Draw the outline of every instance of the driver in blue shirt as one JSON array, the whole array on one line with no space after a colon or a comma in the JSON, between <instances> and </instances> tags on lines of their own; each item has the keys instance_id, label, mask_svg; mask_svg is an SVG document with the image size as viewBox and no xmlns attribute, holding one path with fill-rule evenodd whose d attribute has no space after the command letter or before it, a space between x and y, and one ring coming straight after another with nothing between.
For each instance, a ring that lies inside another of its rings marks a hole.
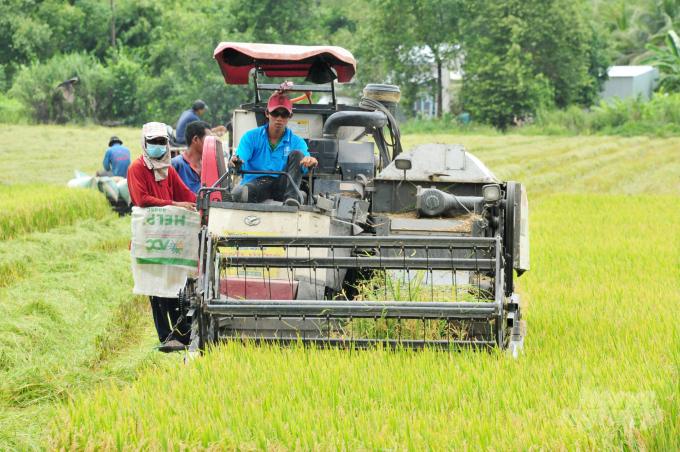
<instances>
[{"instance_id":1,"label":"driver in blue shirt","mask_svg":"<svg viewBox=\"0 0 680 452\"><path fill-rule=\"evenodd\" d=\"M269 171L286 172L292 177L293 185L286 176L271 175L245 174L242 183L233 189L232 196L235 202L259 203L269 199L280 201L289 206L300 206L300 201L295 188L300 186L303 174L310 168L317 165L317 160L309 154L307 145L303 139L293 134L287 125L292 115L292 101L283 94L275 94L269 100L265 114L269 120L268 124L245 133L229 163L230 168L241 165L241 170Z\"/></svg>"}]
</instances>

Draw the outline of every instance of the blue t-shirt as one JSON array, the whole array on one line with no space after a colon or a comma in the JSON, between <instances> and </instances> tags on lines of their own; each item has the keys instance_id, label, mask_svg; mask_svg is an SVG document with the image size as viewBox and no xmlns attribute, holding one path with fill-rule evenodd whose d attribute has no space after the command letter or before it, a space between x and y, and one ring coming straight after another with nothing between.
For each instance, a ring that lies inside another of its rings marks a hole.
<instances>
[{"instance_id":1,"label":"blue t-shirt","mask_svg":"<svg viewBox=\"0 0 680 452\"><path fill-rule=\"evenodd\" d=\"M127 170L130 164L130 151L125 147L118 143L114 143L106 152L103 163L104 170L112 172L114 176L127 177Z\"/></svg>"},{"instance_id":2,"label":"blue t-shirt","mask_svg":"<svg viewBox=\"0 0 680 452\"><path fill-rule=\"evenodd\" d=\"M306 142L301 138L292 133L290 129L286 127L280 142L273 152L268 139L268 123L263 126L249 131L244 134L239 143L236 153L244 162L241 168L242 170L263 171L284 171L289 154L294 150L299 150L303 152L305 156L310 156ZM245 174L242 184L244 184L263 175ZM306 172L305 167L302 172Z\"/></svg>"},{"instance_id":3,"label":"blue t-shirt","mask_svg":"<svg viewBox=\"0 0 680 452\"><path fill-rule=\"evenodd\" d=\"M201 186L201 178L192 167L189 161L185 159L184 154L181 154L171 159L171 164L178 174L180 178L189 189L197 195Z\"/></svg>"},{"instance_id":4,"label":"blue t-shirt","mask_svg":"<svg viewBox=\"0 0 680 452\"><path fill-rule=\"evenodd\" d=\"M184 137L186 126L189 122L199 121L200 119L192 109L190 109L183 112L180 117L178 121L176 132L176 141L179 143L185 143L185 137Z\"/></svg>"}]
</instances>

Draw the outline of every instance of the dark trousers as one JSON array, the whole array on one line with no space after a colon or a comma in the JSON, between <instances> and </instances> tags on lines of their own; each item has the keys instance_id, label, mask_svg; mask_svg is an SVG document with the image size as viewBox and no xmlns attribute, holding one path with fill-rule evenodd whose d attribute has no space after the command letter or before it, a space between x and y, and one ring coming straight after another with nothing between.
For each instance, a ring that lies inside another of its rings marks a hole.
<instances>
[{"instance_id":1,"label":"dark trousers","mask_svg":"<svg viewBox=\"0 0 680 452\"><path fill-rule=\"evenodd\" d=\"M260 203L268 199L272 199L276 201L284 201L291 198L301 202L294 187L299 187L301 183L303 174L301 164L304 154L298 150L294 150L289 154L284 171L290 175L295 185L291 185L287 177L283 176L262 176L245 184L248 188L248 203Z\"/></svg>"},{"instance_id":2,"label":"dark trousers","mask_svg":"<svg viewBox=\"0 0 680 452\"><path fill-rule=\"evenodd\" d=\"M174 332L172 329L175 325L181 314L177 308L179 307L179 302L178 298L168 298L149 296L155 325L160 342L163 343L167 340L177 340L187 346L190 342L190 327L185 318L179 323Z\"/></svg>"}]
</instances>

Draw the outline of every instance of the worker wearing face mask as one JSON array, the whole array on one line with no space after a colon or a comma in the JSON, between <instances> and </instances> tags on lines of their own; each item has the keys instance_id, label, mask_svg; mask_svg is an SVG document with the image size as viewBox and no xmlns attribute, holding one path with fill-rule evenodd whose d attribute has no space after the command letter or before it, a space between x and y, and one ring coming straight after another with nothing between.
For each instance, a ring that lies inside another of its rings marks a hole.
<instances>
[{"instance_id":1,"label":"worker wearing face mask","mask_svg":"<svg viewBox=\"0 0 680 452\"><path fill-rule=\"evenodd\" d=\"M139 207L172 206L184 208L195 211L196 195L183 182L172 165L168 145L169 138L166 125L158 122L144 124L142 132L142 146L143 154L129 166L127 176L129 190L131 199L134 205ZM189 333L190 327L184 318L180 321L178 298L169 298L154 296L149 296L155 324L160 342L164 344L158 350L165 351L183 350L189 343L190 337Z\"/></svg>"},{"instance_id":2,"label":"worker wearing face mask","mask_svg":"<svg viewBox=\"0 0 680 452\"><path fill-rule=\"evenodd\" d=\"M127 176L130 195L133 204L138 207L173 206L186 208L195 212L196 195L184 184L171 164L171 158L168 149L168 136L167 127L164 123L152 122L144 125L142 132L142 146L143 154L129 166Z\"/></svg>"}]
</instances>

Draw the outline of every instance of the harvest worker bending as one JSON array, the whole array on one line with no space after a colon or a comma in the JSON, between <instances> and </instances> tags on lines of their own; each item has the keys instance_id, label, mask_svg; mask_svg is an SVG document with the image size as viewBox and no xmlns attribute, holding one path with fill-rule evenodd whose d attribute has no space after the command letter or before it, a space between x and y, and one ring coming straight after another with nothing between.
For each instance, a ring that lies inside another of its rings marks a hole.
<instances>
[{"instance_id":1,"label":"harvest worker bending","mask_svg":"<svg viewBox=\"0 0 680 452\"><path fill-rule=\"evenodd\" d=\"M143 154L129 166L127 176L130 195L133 204L138 207L173 206L180 207L195 211L195 205L196 195L184 184L171 164L170 154L168 150L168 137L167 127L164 123L152 122L144 125L142 132L142 144ZM178 298L167 298L150 296L150 300L155 324L159 339L163 345L161 351L183 350L190 342L189 327L186 321L178 322L180 314L178 310ZM177 324L176 330L172 327Z\"/></svg>"},{"instance_id":2,"label":"harvest worker bending","mask_svg":"<svg viewBox=\"0 0 680 452\"><path fill-rule=\"evenodd\" d=\"M228 165L234 167L242 164L242 170L259 171L284 171L290 175L295 185L294 187L285 176L250 174L245 174L242 183L232 191L233 201L257 203L270 199L281 201L290 206L300 206L296 190L300 185L303 173L307 169L317 165L317 160L308 153L308 147L304 140L293 134L287 125L292 115L292 101L283 94L276 94L269 99L266 113L269 123L264 126L248 131L241 139L237 150Z\"/></svg>"}]
</instances>

